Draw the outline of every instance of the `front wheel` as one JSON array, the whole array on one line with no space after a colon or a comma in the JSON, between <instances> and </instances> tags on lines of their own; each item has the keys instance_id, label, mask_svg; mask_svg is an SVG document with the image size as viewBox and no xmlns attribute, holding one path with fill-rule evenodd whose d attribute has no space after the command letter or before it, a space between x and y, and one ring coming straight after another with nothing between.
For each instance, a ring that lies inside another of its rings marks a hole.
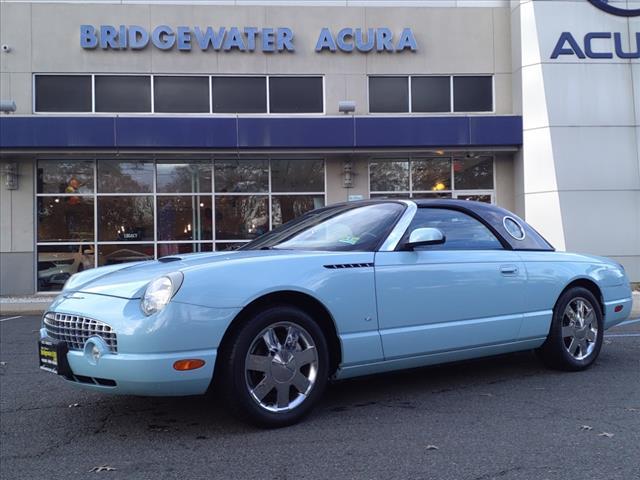
<instances>
[{"instance_id":1,"label":"front wheel","mask_svg":"<svg viewBox=\"0 0 640 480\"><path fill-rule=\"evenodd\" d=\"M596 297L588 290L581 287L574 287L562 294L554 309L552 323L548 338L538 352L544 363L553 368L570 371L578 371L588 368L596 359L602 346L604 329L602 312Z\"/></svg>"},{"instance_id":2,"label":"front wheel","mask_svg":"<svg viewBox=\"0 0 640 480\"><path fill-rule=\"evenodd\" d=\"M227 352L223 352L222 363L224 386L228 404L237 415L260 426L273 428L289 425L297 422L312 409L324 390L327 381L329 360L327 344L322 331L317 324L306 312L291 306L274 306L253 315L236 333Z\"/></svg>"}]
</instances>

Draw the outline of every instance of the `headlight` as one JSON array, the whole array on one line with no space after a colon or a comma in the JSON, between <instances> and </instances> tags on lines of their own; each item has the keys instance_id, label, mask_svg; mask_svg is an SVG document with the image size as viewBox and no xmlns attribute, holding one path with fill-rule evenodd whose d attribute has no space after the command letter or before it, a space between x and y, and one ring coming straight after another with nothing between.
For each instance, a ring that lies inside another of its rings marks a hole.
<instances>
[{"instance_id":1,"label":"headlight","mask_svg":"<svg viewBox=\"0 0 640 480\"><path fill-rule=\"evenodd\" d=\"M182 283L183 277L182 273L178 272L160 277L150 282L147 287L141 301L141 308L144 314L148 316L164 309L171 299L179 289Z\"/></svg>"}]
</instances>

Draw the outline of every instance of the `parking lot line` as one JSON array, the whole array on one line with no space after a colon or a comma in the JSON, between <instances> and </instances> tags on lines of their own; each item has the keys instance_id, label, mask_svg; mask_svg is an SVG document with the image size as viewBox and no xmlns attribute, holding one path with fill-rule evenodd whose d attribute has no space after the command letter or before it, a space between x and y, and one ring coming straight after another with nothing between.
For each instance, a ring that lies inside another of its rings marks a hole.
<instances>
[{"instance_id":1,"label":"parking lot line","mask_svg":"<svg viewBox=\"0 0 640 480\"><path fill-rule=\"evenodd\" d=\"M21 318L23 317L21 316L14 316L12 317L4 318L0 319L0 322L4 322L10 320Z\"/></svg>"}]
</instances>

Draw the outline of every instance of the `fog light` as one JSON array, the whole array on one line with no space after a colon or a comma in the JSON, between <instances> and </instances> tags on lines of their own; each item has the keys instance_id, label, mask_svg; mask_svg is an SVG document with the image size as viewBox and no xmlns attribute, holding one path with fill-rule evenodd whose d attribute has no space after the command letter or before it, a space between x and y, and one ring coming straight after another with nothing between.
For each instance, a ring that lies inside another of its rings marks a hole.
<instances>
[{"instance_id":1,"label":"fog light","mask_svg":"<svg viewBox=\"0 0 640 480\"><path fill-rule=\"evenodd\" d=\"M194 370L202 367L205 365L205 361L200 359L186 359L177 361L173 365L174 370L183 371Z\"/></svg>"},{"instance_id":2,"label":"fog light","mask_svg":"<svg viewBox=\"0 0 640 480\"><path fill-rule=\"evenodd\" d=\"M85 357L89 363L93 365L97 365L98 361L105 355L109 352L108 348L103 339L95 336L88 339L85 344L84 349L84 353Z\"/></svg>"}]
</instances>

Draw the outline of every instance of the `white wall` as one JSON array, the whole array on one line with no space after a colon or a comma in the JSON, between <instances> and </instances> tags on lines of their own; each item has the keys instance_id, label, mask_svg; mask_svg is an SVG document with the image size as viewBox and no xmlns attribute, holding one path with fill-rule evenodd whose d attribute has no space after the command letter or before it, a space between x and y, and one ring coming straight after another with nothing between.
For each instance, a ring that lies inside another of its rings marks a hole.
<instances>
[{"instance_id":1,"label":"white wall","mask_svg":"<svg viewBox=\"0 0 640 480\"><path fill-rule=\"evenodd\" d=\"M550 57L562 31L571 32L581 45L587 32L622 32L626 51L635 50L635 32L640 31L640 17L628 19L603 12L584 0L513 0L512 5L512 42L514 113L522 112L524 127L524 146L515 163L515 189L517 209L559 249L609 256L624 264L633 282L640 282L640 60L580 58L570 56ZM600 49L613 45L613 41L599 40L595 45Z\"/></svg>"}]
</instances>

